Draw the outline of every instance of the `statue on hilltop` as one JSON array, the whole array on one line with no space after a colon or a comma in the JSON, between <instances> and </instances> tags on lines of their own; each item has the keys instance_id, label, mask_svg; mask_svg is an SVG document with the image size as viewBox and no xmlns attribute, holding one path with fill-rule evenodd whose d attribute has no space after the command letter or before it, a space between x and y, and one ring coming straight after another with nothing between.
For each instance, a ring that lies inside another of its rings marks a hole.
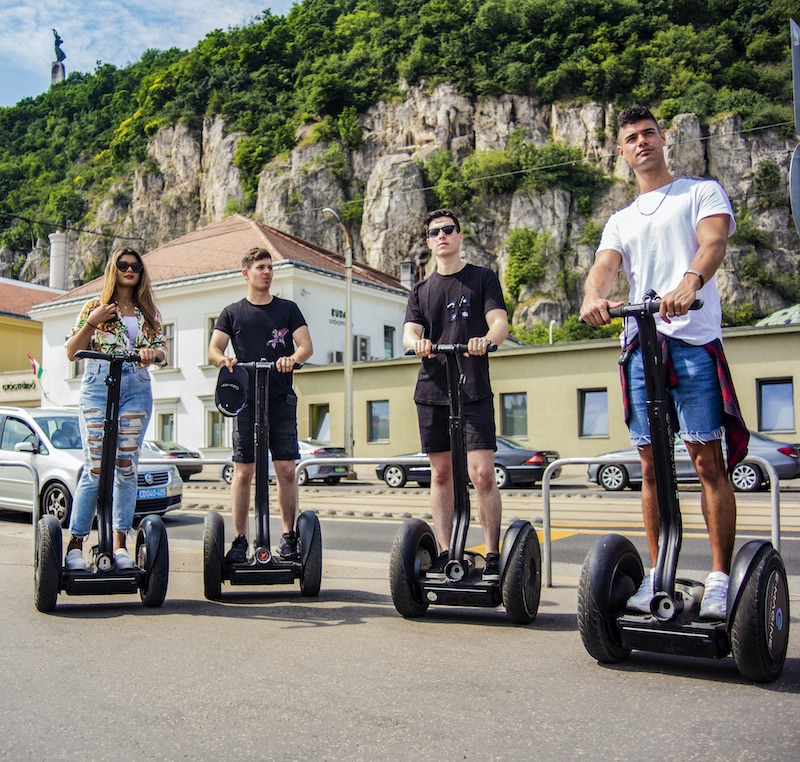
<instances>
[{"instance_id":1,"label":"statue on hilltop","mask_svg":"<svg viewBox=\"0 0 800 762\"><path fill-rule=\"evenodd\" d=\"M58 33L56 29L52 29L55 38L54 45L55 48L56 62L61 62L66 59L66 55L63 51L60 46L63 42L63 40Z\"/></svg>"}]
</instances>

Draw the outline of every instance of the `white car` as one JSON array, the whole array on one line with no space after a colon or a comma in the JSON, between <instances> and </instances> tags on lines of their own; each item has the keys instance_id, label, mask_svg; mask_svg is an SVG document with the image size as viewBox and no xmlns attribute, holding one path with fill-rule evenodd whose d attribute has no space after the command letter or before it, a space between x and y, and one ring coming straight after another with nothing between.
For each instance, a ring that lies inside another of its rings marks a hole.
<instances>
[{"instance_id":1,"label":"white car","mask_svg":"<svg viewBox=\"0 0 800 762\"><path fill-rule=\"evenodd\" d=\"M0 407L0 509L33 513L35 522L39 516L48 513L54 515L64 527L68 526L73 498L83 467L83 453L80 435L78 410L68 408L34 408ZM138 489L135 515L162 514L181 507L184 484L177 469L173 464L156 465L140 464L138 472ZM40 488L38 505L32 506L32 482L30 472L24 468L1 465L8 461L27 462L35 468L39 476Z\"/></svg>"},{"instance_id":2,"label":"white car","mask_svg":"<svg viewBox=\"0 0 800 762\"><path fill-rule=\"evenodd\" d=\"M314 480L321 480L330 485L336 484L343 478L348 478L352 473L351 466L343 464L344 465L322 465L318 466L310 465L302 469L298 475L298 485L302 486ZM340 447L310 439L299 439L298 444L300 455L300 460L317 457L322 458L345 457L345 449ZM229 484L232 482L233 470L233 464L224 464L220 470L220 477ZM274 482L275 476L274 468L270 456L269 461L269 479Z\"/></svg>"}]
</instances>

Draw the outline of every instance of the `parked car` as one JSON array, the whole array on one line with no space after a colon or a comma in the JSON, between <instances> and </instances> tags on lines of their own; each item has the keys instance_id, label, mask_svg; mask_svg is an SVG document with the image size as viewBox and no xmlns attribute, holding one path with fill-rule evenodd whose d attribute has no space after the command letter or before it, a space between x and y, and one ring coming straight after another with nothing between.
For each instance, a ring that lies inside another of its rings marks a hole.
<instances>
[{"instance_id":1,"label":"parked car","mask_svg":"<svg viewBox=\"0 0 800 762\"><path fill-rule=\"evenodd\" d=\"M341 479L351 476L352 472L350 465L309 465L301 470L298 475L298 485L302 486L312 481L321 480L330 485L337 484ZM298 440L300 459L317 458L345 457L345 448L307 438ZM232 482L233 470L232 464L224 464L220 470L220 477L229 484ZM272 459L269 457L269 479L274 481L275 475Z\"/></svg>"},{"instance_id":2,"label":"parked car","mask_svg":"<svg viewBox=\"0 0 800 762\"><path fill-rule=\"evenodd\" d=\"M587 475L589 480L600 485L608 491L619 491L627 487L637 489L641 487L642 475L636 447L603 454L597 457L620 458L620 462L589 465ZM800 445L774 440L760 433L751 431L748 454L764 458L775 468L780 479L792 479L800 476ZM736 491L753 491L768 486L768 476L759 465L746 458L733 469L731 480ZM695 469L688 459L689 453L682 439L675 437L676 475L679 482L686 483L699 482ZM632 462L623 462L623 459L632 459Z\"/></svg>"},{"instance_id":3,"label":"parked car","mask_svg":"<svg viewBox=\"0 0 800 762\"><path fill-rule=\"evenodd\" d=\"M144 440L141 458L162 457L169 460L173 460L183 481L188 481L191 475L199 473L203 471L202 455L198 452L171 441L151 440Z\"/></svg>"},{"instance_id":4,"label":"parked car","mask_svg":"<svg viewBox=\"0 0 800 762\"><path fill-rule=\"evenodd\" d=\"M0 509L32 512L35 520L38 515L48 513L54 515L64 527L68 526L73 498L83 467L83 454L77 410L66 408L32 408L0 407L0 464L4 461L22 461L30 463L37 471L40 481L39 506L31 506L31 476L26 468L0 466ZM140 464L138 472L138 489L135 516L141 517L150 514L162 514L181 507L183 484L177 467L165 461L163 465L150 465Z\"/></svg>"},{"instance_id":5,"label":"parked car","mask_svg":"<svg viewBox=\"0 0 800 762\"><path fill-rule=\"evenodd\" d=\"M497 450L494 455L495 476L499 488L505 488L520 485L532 486L541 479L547 466L560 457L557 451L528 449L514 440L505 437L497 436ZM430 486L431 477L428 456L421 452L417 452L397 457L417 459L417 463L409 464L398 463L382 464L376 467L377 478L384 480L388 486L399 488L405 486L408 481L415 481L421 486Z\"/></svg>"}]
</instances>

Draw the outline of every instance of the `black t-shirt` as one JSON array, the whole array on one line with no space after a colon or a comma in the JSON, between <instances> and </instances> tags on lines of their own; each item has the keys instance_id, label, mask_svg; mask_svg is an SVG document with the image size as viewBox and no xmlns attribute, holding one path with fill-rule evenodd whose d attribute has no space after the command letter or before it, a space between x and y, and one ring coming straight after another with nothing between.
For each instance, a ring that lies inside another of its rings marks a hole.
<instances>
[{"instance_id":1,"label":"black t-shirt","mask_svg":"<svg viewBox=\"0 0 800 762\"><path fill-rule=\"evenodd\" d=\"M274 297L269 304L261 305L252 304L246 298L225 307L215 323L215 328L230 336L235 355L241 363L262 360L273 362L280 357L291 355L295 348L292 336L297 329L307 324L296 302ZM271 373L270 378L270 400L280 399L292 391L293 373ZM252 383L249 391L252 398L254 393Z\"/></svg>"},{"instance_id":2,"label":"black t-shirt","mask_svg":"<svg viewBox=\"0 0 800 762\"><path fill-rule=\"evenodd\" d=\"M494 309L507 310L497 274L487 268L467 264L461 271L452 275L433 274L413 289L408 301L405 321L423 325L423 336L435 343L467 343L470 338L485 336L488 329L485 314ZM434 359L422 359L414 398L417 403L437 405L449 405L444 355L438 355ZM472 402L491 396L488 356L462 358L465 377L463 396L465 402Z\"/></svg>"}]
</instances>

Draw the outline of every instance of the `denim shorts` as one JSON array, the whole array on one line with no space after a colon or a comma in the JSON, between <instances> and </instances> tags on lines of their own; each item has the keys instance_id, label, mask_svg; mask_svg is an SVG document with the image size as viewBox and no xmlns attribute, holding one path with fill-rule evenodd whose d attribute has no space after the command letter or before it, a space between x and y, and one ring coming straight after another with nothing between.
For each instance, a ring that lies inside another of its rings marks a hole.
<instances>
[{"instance_id":1,"label":"denim shorts","mask_svg":"<svg viewBox=\"0 0 800 762\"><path fill-rule=\"evenodd\" d=\"M283 398L270 402L268 409L269 435L268 444L273 460L299 460L297 425L297 398L295 394L288 394ZM255 424L255 407L251 400L235 418L233 432L233 462L255 463L255 444L254 440Z\"/></svg>"},{"instance_id":2,"label":"denim shorts","mask_svg":"<svg viewBox=\"0 0 800 762\"><path fill-rule=\"evenodd\" d=\"M666 390L671 403L670 416L672 429L679 432L684 441L702 443L722 439L723 401L714 358L703 346L690 345L678 339L669 339L669 350L678 383L676 388ZM635 446L651 444L649 423L647 418L645 381L641 350L638 346L628 361L626 368L631 407L631 417L629 423L631 444Z\"/></svg>"},{"instance_id":3,"label":"denim shorts","mask_svg":"<svg viewBox=\"0 0 800 762\"><path fill-rule=\"evenodd\" d=\"M493 396L470 403L464 403L464 416L467 446L467 451L480 450L496 451L496 437L494 417ZM434 452L451 452L449 424L449 405L430 405L417 403L417 409L422 451L427 453Z\"/></svg>"}]
</instances>

